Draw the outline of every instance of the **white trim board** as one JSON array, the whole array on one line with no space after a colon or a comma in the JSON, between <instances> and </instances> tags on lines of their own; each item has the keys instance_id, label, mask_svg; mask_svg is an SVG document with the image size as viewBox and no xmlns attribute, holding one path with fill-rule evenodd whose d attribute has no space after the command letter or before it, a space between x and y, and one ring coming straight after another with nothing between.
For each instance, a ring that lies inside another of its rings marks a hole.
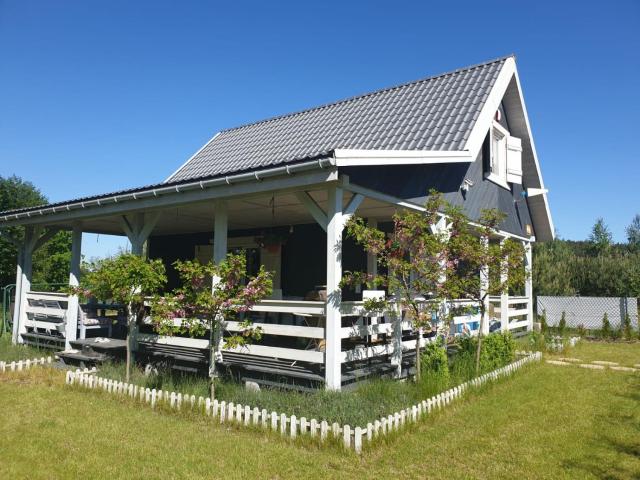
<instances>
[{"instance_id":1,"label":"white trim board","mask_svg":"<svg viewBox=\"0 0 640 480\"><path fill-rule=\"evenodd\" d=\"M335 162L337 167L354 166L404 165L420 164L463 163L470 163L474 161L474 157L467 151L440 151L418 150L375 150L353 149L335 149L334 154Z\"/></svg>"}]
</instances>

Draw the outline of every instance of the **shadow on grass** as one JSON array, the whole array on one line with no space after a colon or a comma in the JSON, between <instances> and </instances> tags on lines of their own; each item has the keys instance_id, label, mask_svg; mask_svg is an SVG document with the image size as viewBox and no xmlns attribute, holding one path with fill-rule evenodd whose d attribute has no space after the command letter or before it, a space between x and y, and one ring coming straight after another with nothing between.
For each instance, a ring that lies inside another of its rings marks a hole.
<instances>
[{"instance_id":1,"label":"shadow on grass","mask_svg":"<svg viewBox=\"0 0 640 480\"><path fill-rule=\"evenodd\" d=\"M563 462L563 467L580 471L601 479L640 479L640 418L638 414L640 402L640 377L633 375L625 387L625 392L615 394L609 402L606 414L597 416L600 423L607 426L606 430L594 428L594 435L589 441L593 446L592 453L575 460ZM619 402L613 401L617 397L629 401L638 408L630 413L630 409L621 407ZM613 435L612 432L619 432L618 436ZM611 453L615 460L611 462ZM624 438L620 438L622 431Z\"/></svg>"}]
</instances>

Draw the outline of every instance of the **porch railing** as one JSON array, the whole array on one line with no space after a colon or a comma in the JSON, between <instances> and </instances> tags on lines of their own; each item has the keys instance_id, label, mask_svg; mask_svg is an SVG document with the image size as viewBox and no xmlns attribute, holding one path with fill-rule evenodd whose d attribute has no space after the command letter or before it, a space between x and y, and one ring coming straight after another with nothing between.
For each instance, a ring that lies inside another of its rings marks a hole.
<instances>
[{"instance_id":1,"label":"porch railing","mask_svg":"<svg viewBox=\"0 0 640 480\"><path fill-rule=\"evenodd\" d=\"M260 327L264 335L286 338L290 340L273 344L256 343L236 349L221 348L222 352L244 353L249 355L318 364L325 363L325 303L316 301L265 300L252 307L253 327ZM340 329L344 349L340 353L340 362L344 363L388 355L392 364L400 365L404 351L415 349L417 338L411 322L401 319L396 306L391 305L386 312L367 312L362 301L343 301L340 308L341 314L348 324ZM67 295L58 293L28 292L28 305L26 311L29 317L26 323L28 327L55 329L63 333L66 320ZM461 308L461 313L452 317L452 329L454 334L477 334L480 320L476 304L467 300L457 300L448 303L449 308ZM203 349L208 349L209 343L208 339L177 336L165 336L152 333L137 333L137 341L154 344ZM527 318L529 302L528 297L511 297L507 300L509 321L506 328L515 332L528 328L529 322ZM500 297L490 297L491 312L494 317L500 318ZM243 328L241 321L228 321L225 326L226 330L233 333L241 332ZM48 316L46 321L40 316Z\"/></svg>"}]
</instances>

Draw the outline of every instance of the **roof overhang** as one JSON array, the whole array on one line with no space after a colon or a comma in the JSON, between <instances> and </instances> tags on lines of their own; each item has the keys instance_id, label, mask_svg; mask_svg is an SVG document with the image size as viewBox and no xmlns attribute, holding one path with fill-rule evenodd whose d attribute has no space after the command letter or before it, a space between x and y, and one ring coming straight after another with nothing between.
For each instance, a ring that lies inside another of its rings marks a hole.
<instances>
[{"instance_id":1,"label":"roof overhang","mask_svg":"<svg viewBox=\"0 0 640 480\"><path fill-rule=\"evenodd\" d=\"M310 186L338 180L338 172L332 157L317 160L221 177L171 184L162 184L115 194L107 194L82 200L73 201L10 212L0 213L0 228L22 225L71 225L84 219L125 214L179 206L184 205L233 198L241 196L262 195L266 192L294 190Z\"/></svg>"},{"instance_id":2,"label":"roof overhang","mask_svg":"<svg viewBox=\"0 0 640 480\"><path fill-rule=\"evenodd\" d=\"M459 163L469 163L473 162L475 158L467 151L438 151L416 150L375 150L353 149L334 149L333 155L337 167L358 166L401 165L428 164Z\"/></svg>"}]
</instances>

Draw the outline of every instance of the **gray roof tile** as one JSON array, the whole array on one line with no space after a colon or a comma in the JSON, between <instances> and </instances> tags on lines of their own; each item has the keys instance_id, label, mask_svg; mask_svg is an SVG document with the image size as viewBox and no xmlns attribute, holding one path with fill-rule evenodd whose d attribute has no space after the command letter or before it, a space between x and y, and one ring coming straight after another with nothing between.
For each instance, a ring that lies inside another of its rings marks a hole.
<instances>
[{"instance_id":1,"label":"gray roof tile","mask_svg":"<svg viewBox=\"0 0 640 480\"><path fill-rule=\"evenodd\" d=\"M222 131L167 181L172 182L262 168L324 155L338 148L360 149L435 150L462 150L507 56L499 59L436 76L299 112L227 130Z\"/></svg>"}]
</instances>

